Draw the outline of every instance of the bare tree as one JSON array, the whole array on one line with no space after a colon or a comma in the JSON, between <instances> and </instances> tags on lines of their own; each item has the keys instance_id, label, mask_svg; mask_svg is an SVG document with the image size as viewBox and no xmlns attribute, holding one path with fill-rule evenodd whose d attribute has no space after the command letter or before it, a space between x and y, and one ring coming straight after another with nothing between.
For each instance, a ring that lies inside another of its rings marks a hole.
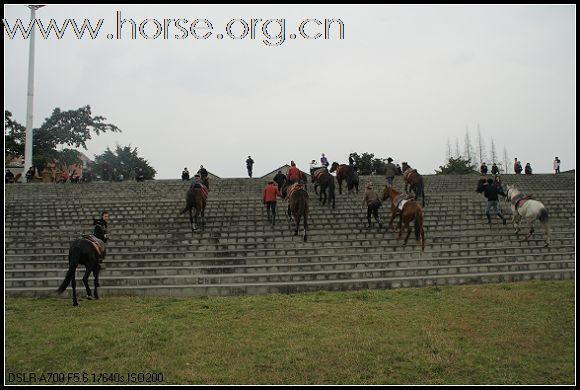
<instances>
[{"instance_id":1,"label":"bare tree","mask_svg":"<svg viewBox=\"0 0 580 390\"><path fill-rule=\"evenodd\" d=\"M446 163L449 162L452 155L451 154L451 146L449 137L447 137L446 154Z\"/></svg>"},{"instance_id":2,"label":"bare tree","mask_svg":"<svg viewBox=\"0 0 580 390\"><path fill-rule=\"evenodd\" d=\"M504 173L507 174L508 172L509 161L508 158L507 150L504 146L503 152L504 168Z\"/></svg>"},{"instance_id":3,"label":"bare tree","mask_svg":"<svg viewBox=\"0 0 580 390\"><path fill-rule=\"evenodd\" d=\"M473 164L475 155L474 157L473 147L471 143L469 132L467 127L466 125L466 129L464 141L464 154L466 159L470 160Z\"/></svg>"},{"instance_id":4,"label":"bare tree","mask_svg":"<svg viewBox=\"0 0 580 390\"><path fill-rule=\"evenodd\" d=\"M478 125L477 142L476 146L480 165L481 164L486 160L486 153L484 141L483 141L479 124Z\"/></svg>"},{"instance_id":5,"label":"bare tree","mask_svg":"<svg viewBox=\"0 0 580 390\"><path fill-rule=\"evenodd\" d=\"M497 161L497 154L495 144L492 136L491 141L491 155L492 163L498 162Z\"/></svg>"},{"instance_id":6,"label":"bare tree","mask_svg":"<svg viewBox=\"0 0 580 390\"><path fill-rule=\"evenodd\" d=\"M460 151L458 138L456 138L455 141L455 151L454 156L455 158L459 158L461 156Z\"/></svg>"}]
</instances>

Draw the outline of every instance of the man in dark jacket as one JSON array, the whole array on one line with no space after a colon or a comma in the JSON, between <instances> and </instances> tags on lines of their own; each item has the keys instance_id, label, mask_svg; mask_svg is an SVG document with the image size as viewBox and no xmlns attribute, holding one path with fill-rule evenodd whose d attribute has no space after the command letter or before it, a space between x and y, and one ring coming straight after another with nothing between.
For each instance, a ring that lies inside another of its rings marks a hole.
<instances>
[{"instance_id":1,"label":"man in dark jacket","mask_svg":"<svg viewBox=\"0 0 580 390\"><path fill-rule=\"evenodd\" d=\"M499 218L502 219L504 226L506 223L506 219L502 214L501 208L499 202L498 194L501 195L506 196L501 186L495 186L493 179L489 178L487 181L481 180L478 185L477 192L479 193L483 193L486 198L487 198L487 202L485 211L488 222L491 229L491 218L490 211L494 209Z\"/></svg>"},{"instance_id":2,"label":"man in dark jacket","mask_svg":"<svg viewBox=\"0 0 580 390\"><path fill-rule=\"evenodd\" d=\"M252 174L254 161L251 157L252 156L248 156L248 159L246 160L246 164L249 177L252 178Z\"/></svg>"},{"instance_id":3,"label":"man in dark jacket","mask_svg":"<svg viewBox=\"0 0 580 390\"><path fill-rule=\"evenodd\" d=\"M277 175L274 176L273 181L277 184L279 192L280 191L282 191L282 188L287 179L286 180L286 176L279 170L277 174Z\"/></svg>"}]
</instances>

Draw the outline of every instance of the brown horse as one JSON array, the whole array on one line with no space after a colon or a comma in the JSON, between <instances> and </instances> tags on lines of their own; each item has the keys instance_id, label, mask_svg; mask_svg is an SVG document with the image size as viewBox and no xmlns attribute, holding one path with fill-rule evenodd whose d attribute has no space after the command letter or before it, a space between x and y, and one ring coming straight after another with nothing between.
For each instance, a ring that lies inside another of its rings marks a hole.
<instances>
[{"instance_id":1,"label":"brown horse","mask_svg":"<svg viewBox=\"0 0 580 390\"><path fill-rule=\"evenodd\" d=\"M309 210L308 203L308 194L303 185L299 184L294 184L287 188L288 202L288 213L289 221L293 220L295 221L294 236L298 236L298 231L301 219L303 218L304 224L303 241L307 242L307 218Z\"/></svg>"},{"instance_id":2,"label":"brown horse","mask_svg":"<svg viewBox=\"0 0 580 390\"><path fill-rule=\"evenodd\" d=\"M405 184L405 192L409 191L413 191L415 195L415 200L419 200L418 199L420 195L422 198L422 207L426 207L425 206L424 181L421 175L417 171L417 170L410 167L407 162L402 162L402 170L404 178Z\"/></svg>"},{"instance_id":3,"label":"brown horse","mask_svg":"<svg viewBox=\"0 0 580 390\"><path fill-rule=\"evenodd\" d=\"M330 172L337 172L336 176L339 186L339 194L342 194L342 183L345 179L348 188L349 194L355 189L358 195L359 189L359 179L358 175L352 166L344 164L338 164L337 162L333 162L331 166Z\"/></svg>"},{"instance_id":4,"label":"brown horse","mask_svg":"<svg viewBox=\"0 0 580 390\"><path fill-rule=\"evenodd\" d=\"M197 229L197 225L198 217L201 213L201 225L205 227L205 211L207 200L207 190L198 184L188 190L186 197L186 207L181 211L181 215L182 214L189 210L189 217L192 229L195 232ZM195 216L193 216L192 209L195 208Z\"/></svg>"},{"instance_id":5,"label":"brown horse","mask_svg":"<svg viewBox=\"0 0 580 390\"><path fill-rule=\"evenodd\" d=\"M405 246L411 233L409 223L414 220L414 229L417 242L421 241L421 251L424 252L425 240L423 224L424 217L421 205L415 200L407 199L408 195L396 189L395 187L385 186L382 197L382 202L388 198L391 200L391 217L389 227L393 230L393 221L396 215L399 215L399 234L398 239L400 239L402 235L402 225L404 222L407 233L404 243Z\"/></svg>"},{"instance_id":6,"label":"brown horse","mask_svg":"<svg viewBox=\"0 0 580 390\"><path fill-rule=\"evenodd\" d=\"M315 193L318 194L317 188L320 186L320 190L319 199L322 203L322 205L325 205L328 198L329 202L332 202L332 208L335 209L335 190L334 177L330 174L326 168L320 168L313 171L311 175L313 180ZM327 188L328 190L328 197L327 195Z\"/></svg>"}]
</instances>

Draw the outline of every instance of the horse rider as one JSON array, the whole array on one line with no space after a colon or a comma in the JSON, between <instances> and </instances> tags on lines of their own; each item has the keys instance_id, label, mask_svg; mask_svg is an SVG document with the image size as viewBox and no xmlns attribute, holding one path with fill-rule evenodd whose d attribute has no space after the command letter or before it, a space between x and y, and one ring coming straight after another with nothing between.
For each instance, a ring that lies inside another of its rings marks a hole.
<instances>
[{"instance_id":1,"label":"horse rider","mask_svg":"<svg viewBox=\"0 0 580 390\"><path fill-rule=\"evenodd\" d=\"M320 158L321 164L322 166L328 168L329 164L328 160L324 153L322 153L321 160Z\"/></svg>"},{"instance_id":2,"label":"horse rider","mask_svg":"<svg viewBox=\"0 0 580 390\"><path fill-rule=\"evenodd\" d=\"M197 173L200 175L202 183L203 183L205 187L209 190L209 175L207 170L201 164L200 168Z\"/></svg>"},{"instance_id":3,"label":"horse rider","mask_svg":"<svg viewBox=\"0 0 580 390\"><path fill-rule=\"evenodd\" d=\"M300 181L300 171L296 166L296 165L293 160L292 162L291 160L291 166L288 170L287 177L288 184L289 186Z\"/></svg>"},{"instance_id":4,"label":"horse rider","mask_svg":"<svg viewBox=\"0 0 580 390\"><path fill-rule=\"evenodd\" d=\"M93 218L94 232L92 236L83 236L87 239L97 248L98 258L99 263L101 268L104 269L105 267L103 263L105 253L104 252L105 243L108 241L107 229L109 218L109 214L107 211L103 211L99 220ZM101 241L94 240L93 237Z\"/></svg>"},{"instance_id":5,"label":"horse rider","mask_svg":"<svg viewBox=\"0 0 580 390\"><path fill-rule=\"evenodd\" d=\"M483 193L486 198L487 198L487 202L485 211L488 222L491 228L491 217L490 213L491 209L494 209L499 218L502 219L504 225L507 223L506 218L502 214L501 207L500 207L498 195L506 196L501 186L495 185L493 179L490 178L486 180L488 181L480 180L476 191L479 193Z\"/></svg>"}]
</instances>

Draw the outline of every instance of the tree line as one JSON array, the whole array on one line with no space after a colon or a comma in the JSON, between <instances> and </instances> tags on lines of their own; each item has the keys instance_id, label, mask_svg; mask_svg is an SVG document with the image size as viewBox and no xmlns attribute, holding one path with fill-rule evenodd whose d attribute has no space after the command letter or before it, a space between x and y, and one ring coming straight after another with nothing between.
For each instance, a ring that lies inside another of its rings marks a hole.
<instances>
[{"instance_id":1,"label":"tree line","mask_svg":"<svg viewBox=\"0 0 580 390\"><path fill-rule=\"evenodd\" d=\"M64 111L59 108L55 108L50 116L46 118L41 126L33 129L33 165L39 175L50 163L54 162L59 166L70 166L82 163L77 149L81 147L87 151L86 142L92 138L93 134L98 135L109 132L122 132L116 125L105 122L107 118L92 115L90 106L86 105L75 110ZM111 151L108 147L102 154L94 156L94 162L87 168L94 173L100 173L104 171L116 172L130 178L137 170L142 169L145 179L153 179L157 171L145 159L138 156L138 148L117 145L115 150ZM10 111L5 110L5 156L12 158L24 156L26 127L14 120ZM23 167L27 170L31 167Z\"/></svg>"}]
</instances>

